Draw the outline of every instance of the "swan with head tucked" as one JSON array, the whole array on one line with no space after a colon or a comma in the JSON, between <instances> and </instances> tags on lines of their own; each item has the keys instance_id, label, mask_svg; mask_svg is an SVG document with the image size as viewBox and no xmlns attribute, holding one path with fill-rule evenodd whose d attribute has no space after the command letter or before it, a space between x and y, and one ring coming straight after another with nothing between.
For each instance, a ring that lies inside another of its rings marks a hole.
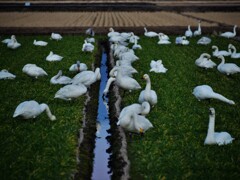
<instances>
[{"instance_id":1,"label":"swan with head tucked","mask_svg":"<svg viewBox=\"0 0 240 180\"><path fill-rule=\"evenodd\" d=\"M71 84L82 84L88 87L90 87L90 85L96 82L96 81L101 79L101 77L100 68L96 68L95 71L83 71L79 73L75 76L73 78L71 82L73 83Z\"/></svg>"},{"instance_id":2,"label":"swan with head tucked","mask_svg":"<svg viewBox=\"0 0 240 180\"><path fill-rule=\"evenodd\" d=\"M62 74L62 70L59 70L58 74L52 77L50 81L51 84L70 84L71 82L71 78L67 77L68 76L63 76Z\"/></svg>"},{"instance_id":3,"label":"swan with head tucked","mask_svg":"<svg viewBox=\"0 0 240 180\"><path fill-rule=\"evenodd\" d=\"M13 115L14 118L18 116L19 116L25 119L35 118L39 115L45 110L50 120L56 120L56 117L53 115L52 114L47 104L41 103L43 104L40 104L37 102L33 100L29 100L31 101L25 101L19 104L16 109Z\"/></svg>"},{"instance_id":4,"label":"swan with head tucked","mask_svg":"<svg viewBox=\"0 0 240 180\"><path fill-rule=\"evenodd\" d=\"M220 34L221 37L230 38L232 38L236 36L236 31L237 25L234 25L233 30L233 32L225 32Z\"/></svg>"},{"instance_id":5,"label":"swan with head tucked","mask_svg":"<svg viewBox=\"0 0 240 180\"><path fill-rule=\"evenodd\" d=\"M57 54L54 54L51 50L49 54L46 58L46 60L49 61L60 61L64 58L63 57Z\"/></svg>"},{"instance_id":6,"label":"swan with head tucked","mask_svg":"<svg viewBox=\"0 0 240 180\"><path fill-rule=\"evenodd\" d=\"M215 64L210 58L212 57L207 53L202 53L198 59L196 59L195 64L199 67L206 68L204 69L212 68L216 66L216 62Z\"/></svg>"},{"instance_id":7,"label":"swan with head tucked","mask_svg":"<svg viewBox=\"0 0 240 180\"><path fill-rule=\"evenodd\" d=\"M48 43L44 41L38 41L34 40L33 44L36 46L47 46Z\"/></svg>"},{"instance_id":8,"label":"swan with head tucked","mask_svg":"<svg viewBox=\"0 0 240 180\"><path fill-rule=\"evenodd\" d=\"M233 101L228 99L222 95L218 93L215 93L211 87L207 85L199 85L201 86L196 86L193 91L193 95L200 101L200 100L209 99L217 99L224 102L229 104L233 105L236 103Z\"/></svg>"},{"instance_id":9,"label":"swan with head tucked","mask_svg":"<svg viewBox=\"0 0 240 180\"><path fill-rule=\"evenodd\" d=\"M201 34L201 21L199 19L198 24L198 29L194 31L193 35L196 36L200 36Z\"/></svg>"},{"instance_id":10,"label":"swan with head tucked","mask_svg":"<svg viewBox=\"0 0 240 180\"><path fill-rule=\"evenodd\" d=\"M52 33L51 36L51 38L49 39L57 40L57 41L62 39L62 36L60 34L56 33Z\"/></svg>"},{"instance_id":11,"label":"swan with head tucked","mask_svg":"<svg viewBox=\"0 0 240 180\"><path fill-rule=\"evenodd\" d=\"M162 63L162 60L156 60L158 61L151 60L150 64L151 70L150 68L150 72L161 73L166 73L168 69L165 68Z\"/></svg>"},{"instance_id":12,"label":"swan with head tucked","mask_svg":"<svg viewBox=\"0 0 240 180\"><path fill-rule=\"evenodd\" d=\"M210 111L209 116L209 123L208 128L207 135L204 142L204 145L211 145L215 144L222 145L226 145L232 143L233 139L234 140L229 133L225 132L215 132L215 110L214 108L210 108L209 111Z\"/></svg>"},{"instance_id":13,"label":"swan with head tucked","mask_svg":"<svg viewBox=\"0 0 240 180\"><path fill-rule=\"evenodd\" d=\"M22 71L28 75L32 77L35 77L37 79L38 77L48 75L42 68L37 66L38 65L32 64L27 64L23 67Z\"/></svg>"},{"instance_id":14,"label":"swan with head tucked","mask_svg":"<svg viewBox=\"0 0 240 180\"><path fill-rule=\"evenodd\" d=\"M219 51L219 48L217 46L213 45L212 48L214 50L212 54L214 54L212 55L216 57L221 56L230 56L231 54L231 50L230 49L227 51L223 50Z\"/></svg>"},{"instance_id":15,"label":"swan with head tucked","mask_svg":"<svg viewBox=\"0 0 240 180\"><path fill-rule=\"evenodd\" d=\"M93 45L90 43L89 43L85 40L84 39L84 43L82 47L82 51L85 52L83 51L88 52L92 52L94 49L94 45Z\"/></svg>"},{"instance_id":16,"label":"swan with head tucked","mask_svg":"<svg viewBox=\"0 0 240 180\"><path fill-rule=\"evenodd\" d=\"M69 85L67 85L59 89L56 93L54 98L62 99L68 101L73 100L71 99L75 99L84 94L87 92L87 87L80 83L76 84L78 85L73 84Z\"/></svg>"},{"instance_id":17,"label":"swan with head tucked","mask_svg":"<svg viewBox=\"0 0 240 180\"><path fill-rule=\"evenodd\" d=\"M169 38L167 39L168 38L164 38L164 34L163 33L159 33L158 35L159 39L158 44L171 44L171 41L170 43Z\"/></svg>"},{"instance_id":18,"label":"swan with head tucked","mask_svg":"<svg viewBox=\"0 0 240 180\"><path fill-rule=\"evenodd\" d=\"M15 36L16 35L11 35L10 40L9 38L2 40L2 43L7 44L12 41L13 38L14 40Z\"/></svg>"},{"instance_id":19,"label":"swan with head tucked","mask_svg":"<svg viewBox=\"0 0 240 180\"><path fill-rule=\"evenodd\" d=\"M145 90L142 90L139 96L139 100L138 98L139 103L141 103L145 101L149 102L152 106L156 105L157 103L157 95L155 91L151 89L151 83L150 78L148 74L145 74L144 73L143 78L146 82L146 85Z\"/></svg>"},{"instance_id":20,"label":"swan with head tucked","mask_svg":"<svg viewBox=\"0 0 240 180\"><path fill-rule=\"evenodd\" d=\"M221 62L217 67L218 71L224 74L229 75L233 74L238 73L240 72L240 66L239 68L236 64L232 63L225 63L225 59L224 56L219 56L218 59L219 57L222 61Z\"/></svg>"},{"instance_id":21,"label":"swan with head tucked","mask_svg":"<svg viewBox=\"0 0 240 180\"><path fill-rule=\"evenodd\" d=\"M240 53L237 53L236 48L234 45L230 44L229 43L229 48L234 51L231 53L231 58L237 59L240 58Z\"/></svg>"},{"instance_id":22,"label":"swan with head tucked","mask_svg":"<svg viewBox=\"0 0 240 180\"><path fill-rule=\"evenodd\" d=\"M146 36L152 38L150 37L155 37L159 36L159 34L155 32L151 31L148 31L146 27L144 27L144 32L145 30L144 35Z\"/></svg>"},{"instance_id":23,"label":"swan with head tucked","mask_svg":"<svg viewBox=\"0 0 240 180\"><path fill-rule=\"evenodd\" d=\"M79 62L81 61L77 61L76 64L71 65L69 69L69 71L76 72L86 71L88 68L86 64L82 63Z\"/></svg>"},{"instance_id":24,"label":"swan with head tucked","mask_svg":"<svg viewBox=\"0 0 240 180\"><path fill-rule=\"evenodd\" d=\"M211 39L207 37L201 37L197 42L197 44L206 45L211 43Z\"/></svg>"},{"instance_id":25,"label":"swan with head tucked","mask_svg":"<svg viewBox=\"0 0 240 180\"><path fill-rule=\"evenodd\" d=\"M192 37L193 33L192 32L191 27L192 26L188 25L188 28L185 32L185 36L188 37Z\"/></svg>"},{"instance_id":26,"label":"swan with head tucked","mask_svg":"<svg viewBox=\"0 0 240 180\"><path fill-rule=\"evenodd\" d=\"M11 36L11 42L10 40L7 44L7 47L11 49L16 49L21 46L21 44L17 42L16 38L13 34L13 36Z\"/></svg>"},{"instance_id":27,"label":"swan with head tucked","mask_svg":"<svg viewBox=\"0 0 240 180\"><path fill-rule=\"evenodd\" d=\"M15 79L16 76L13 74L9 72L5 69L4 69L0 71L0 79Z\"/></svg>"}]
</instances>

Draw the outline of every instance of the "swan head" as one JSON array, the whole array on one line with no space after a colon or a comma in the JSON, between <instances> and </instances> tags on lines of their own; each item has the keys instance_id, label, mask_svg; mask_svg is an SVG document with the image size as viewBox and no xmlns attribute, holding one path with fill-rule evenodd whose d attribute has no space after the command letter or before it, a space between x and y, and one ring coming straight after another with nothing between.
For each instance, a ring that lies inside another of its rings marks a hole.
<instances>
[{"instance_id":1,"label":"swan head","mask_svg":"<svg viewBox=\"0 0 240 180\"><path fill-rule=\"evenodd\" d=\"M144 74L142 78L145 80L149 79L149 75L148 74Z\"/></svg>"},{"instance_id":2,"label":"swan head","mask_svg":"<svg viewBox=\"0 0 240 180\"><path fill-rule=\"evenodd\" d=\"M109 30L111 32L113 32L114 31L112 27L110 27Z\"/></svg>"},{"instance_id":3,"label":"swan head","mask_svg":"<svg viewBox=\"0 0 240 180\"><path fill-rule=\"evenodd\" d=\"M210 109L209 107L209 114L210 116L214 116L215 114L215 109L211 107Z\"/></svg>"},{"instance_id":4,"label":"swan head","mask_svg":"<svg viewBox=\"0 0 240 180\"><path fill-rule=\"evenodd\" d=\"M230 99L228 103L232 105L235 105L235 102L231 100Z\"/></svg>"},{"instance_id":5,"label":"swan head","mask_svg":"<svg viewBox=\"0 0 240 180\"><path fill-rule=\"evenodd\" d=\"M52 115L50 118L51 121L55 121L56 120L56 116Z\"/></svg>"},{"instance_id":6,"label":"swan head","mask_svg":"<svg viewBox=\"0 0 240 180\"><path fill-rule=\"evenodd\" d=\"M156 61L160 64L162 64L162 60L158 60Z\"/></svg>"},{"instance_id":7,"label":"swan head","mask_svg":"<svg viewBox=\"0 0 240 180\"><path fill-rule=\"evenodd\" d=\"M220 55L220 56L217 57L220 59L225 60L224 56Z\"/></svg>"},{"instance_id":8,"label":"swan head","mask_svg":"<svg viewBox=\"0 0 240 180\"><path fill-rule=\"evenodd\" d=\"M50 51L49 55L53 55L53 53L54 52Z\"/></svg>"},{"instance_id":9,"label":"swan head","mask_svg":"<svg viewBox=\"0 0 240 180\"><path fill-rule=\"evenodd\" d=\"M218 47L214 45L213 44L212 49L218 49Z\"/></svg>"}]
</instances>

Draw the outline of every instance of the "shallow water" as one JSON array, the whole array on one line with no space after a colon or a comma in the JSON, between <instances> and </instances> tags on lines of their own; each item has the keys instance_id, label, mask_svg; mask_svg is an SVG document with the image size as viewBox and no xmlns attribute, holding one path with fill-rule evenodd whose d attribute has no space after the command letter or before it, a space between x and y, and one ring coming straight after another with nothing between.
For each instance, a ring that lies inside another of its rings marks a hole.
<instances>
[{"instance_id":1,"label":"shallow water","mask_svg":"<svg viewBox=\"0 0 240 180\"><path fill-rule=\"evenodd\" d=\"M108 165L110 154L105 151L111 146L107 140L106 137L110 135L107 131L110 127L109 123L108 106L107 107L108 102L108 98L106 97L102 98L104 88L105 88L108 78L107 56L107 55L104 51L102 57L100 70L101 74L101 78L99 94L97 124L97 130L95 142L94 157L92 179L95 180L106 180L110 179L111 174L109 173L110 169Z\"/></svg>"}]
</instances>

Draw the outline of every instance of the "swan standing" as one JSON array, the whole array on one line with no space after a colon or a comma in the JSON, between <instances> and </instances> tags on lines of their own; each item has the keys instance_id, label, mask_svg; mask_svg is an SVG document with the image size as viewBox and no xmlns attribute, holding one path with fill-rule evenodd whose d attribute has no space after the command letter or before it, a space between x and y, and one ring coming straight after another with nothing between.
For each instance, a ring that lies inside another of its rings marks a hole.
<instances>
[{"instance_id":1,"label":"swan standing","mask_svg":"<svg viewBox=\"0 0 240 180\"><path fill-rule=\"evenodd\" d=\"M236 64L232 63L225 63L225 59L224 56L219 56L218 59L219 57L222 61L221 62L217 67L218 71L224 74L229 75L233 74L238 73L240 72L240 66L239 68Z\"/></svg>"},{"instance_id":2,"label":"swan standing","mask_svg":"<svg viewBox=\"0 0 240 180\"><path fill-rule=\"evenodd\" d=\"M62 36L60 34L56 33L52 33L51 36L51 38L49 39L57 40L57 41L62 39Z\"/></svg>"},{"instance_id":3,"label":"swan standing","mask_svg":"<svg viewBox=\"0 0 240 180\"><path fill-rule=\"evenodd\" d=\"M225 32L220 34L221 37L230 38L232 38L236 36L236 31L237 25L234 25L233 30L233 32Z\"/></svg>"},{"instance_id":4,"label":"swan standing","mask_svg":"<svg viewBox=\"0 0 240 180\"><path fill-rule=\"evenodd\" d=\"M88 68L86 64L82 63L79 62L81 61L77 61L76 64L71 65L69 69L69 71L76 72L86 71Z\"/></svg>"},{"instance_id":5,"label":"swan standing","mask_svg":"<svg viewBox=\"0 0 240 180\"><path fill-rule=\"evenodd\" d=\"M36 46L47 46L48 43L44 41L38 41L34 40L33 44Z\"/></svg>"},{"instance_id":6,"label":"swan standing","mask_svg":"<svg viewBox=\"0 0 240 180\"><path fill-rule=\"evenodd\" d=\"M215 64L210 58L212 57L210 55L206 53L202 53L198 59L196 59L195 64L198 66L206 69L215 67L216 66L216 62Z\"/></svg>"},{"instance_id":7,"label":"swan standing","mask_svg":"<svg viewBox=\"0 0 240 180\"><path fill-rule=\"evenodd\" d=\"M18 116L20 116L24 118L25 119L35 118L39 115L45 110L50 120L56 120L56 117L53 115L52 114L47 104L41 103L43 104L40 104L37 102L33 100L29 100L31 101L25 101L19 104L16 109L13 116L14 118Z\"/></svg>"},{"instance_id":8,"label":"swan standing","mask_svg":"<svg viewBox=\"0 0 240 180\"><path fill-rule=\"evenodd\" d=\"M193 95L200 101L200 100L209 99L217 99L226 103L231 104L229 105L233 105L236 103L233 101L228 99L220 94L214 92L212 88L210 86L206 85L199 85L201 86L196 86L193 91Z\"/></svg>"},{"instance_id":9,"label":"swan standing","mask_svg":"<svg viewBox=\"0 0 240 180\"><path fill-rule=\"evenodd\" d=\"M149 103L153 106L157 104L157 95L155 91L153 90L151 90L151 84L150 77L146 74L144 74L143 77L144 80L146 80L146 85L145 90L142 90L139 96L139 100L138 98L139 103L141 103L145 101L149 102Z\"/></svg>"},{"instance_id":10,"label":"swan standing","mask_svg":"<svg viewBox=\"0 0 240 180\"><path fill-rule=\"evenodd\" d=\"M207 135L204 142L204 145L211 145L215 144L222 145L226 145L232 143L233 139L234 140L229 133L225 132L215 132L215 110L214 108L210 108L209 121L208 130Z\"/></svg>"},{"instance_id":11,"label":"swan standing","mask_svg":"<svg viewBox=\"0 0 240 180\"><path fill-rule=\"evenodd\" d=\"M49 61L60 61L64 58L63 57L57 54L54 54L51 50L49 54L46 58L46 60Z\"/></svg>"},{"instance_id":12,"label":"swan standing","mask_svg":"<svg viewBox=\"0 0 240 180\"><path fill-rule=\"evenodd\" d=\"M9 72L5 69L4 69L0 71L0 79L15 79L16 76L13 74Z\"/></svg>"},{"instance_id":13,"label":"swan standing","mask_svg":"<svg viewBox=\"0 0 240 180\"><path fill-rule=\"evenodd\" d=\"M38 65L32 64L27 64L23 67L22 71L28 75L32 77L35 77L37 79L38 77L48 75L42 68L37 66Z\"/></svg>"},{"instance_id":14,"label":"swan standing","mask_svg":"<svg viewBox=\"0 0 240 180\"><path fill-rule=\"evenodd\" d=\"M199 20L198 24L198 28L195 32L194 30L194 34L193 32L194 36L200 36L201 34L201 21Z\"/></svg>"},{"instance_id":15,"label":"swan standing","mask_svg":"<svg viewBox=\"0 0 240 180\"><path fill-rule=\"evenodd\" d=\"M71 78L70 78L66 76L62 76L62 70L59 70L58 74L52 77L50 81L51 84L70 84L71 82Z\"/></svg>"},{"instance_id":16,"label":"swan standing","mask_svg":"<svg viewBox=\"0 0 240 180\"><path fill-rule=\"evenodd\" d=\"M192 37L193 34L191 28L189 24L188 27L188 28L185 32L185 36L188 37Z\"/></svg>"},{"instance_id":17,"label":"swan standing","mask_svg":"<svg viewBox=\"0 0 240 180\"><path fill-rule=\"evenodd\" d=\"M227 51L223 50L219 51L219 48L217 46L213 45L212 48L214 50L212 54L213 54L213 56L217 57L222 55L223 56L230 56L231 54L231 50L230 49Z\"/></svg>"}]
</instances>

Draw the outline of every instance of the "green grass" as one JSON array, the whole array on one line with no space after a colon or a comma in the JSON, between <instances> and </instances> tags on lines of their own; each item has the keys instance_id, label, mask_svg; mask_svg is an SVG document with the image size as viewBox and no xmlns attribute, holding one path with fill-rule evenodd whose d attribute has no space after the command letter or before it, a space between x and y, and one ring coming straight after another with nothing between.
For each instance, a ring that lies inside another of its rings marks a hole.
<instances>
[{"instance_id":1,"label":"green grass","mask_svg":"<svg viewBox=\"0 0 240 180\"><path fill-rule=\"evenodd\" d=\"M211 45L203 46L195 44L199 38L191 38L189 46L178 46L174 44L168 45L157 45L157 39L150 39L142 36L139 42L142 46L143 50L137 50L135 54L141 59L132 65L140 72L134 76L144 89L146 83L140 78L147 72L150 76L153 90L155 90L158 96L158 104L151 111L147 117L152 123L154 127L145 133L143 139L135 135L132 139L128 136L128 153L131 164L131 169L130 174L132 179L227 179L240 179L240 158L239 154L240 144L239 140L240 134L240 112L239 103L240 95L239 91L240 87L240 74L236 74L229 77L218 72L216 68L207 70L201 69L195 65L195 60L204 52L212 54L211 46L218 45L220 50L227 49L228 44L231 43L240 51L240 43L236 41L221 38L213 37ZM209 117L209 107L214 107L216 111L216 120L215 131L228 131L235 139L232 144L225 146L216 146L218 145L207 146L203 144L207 133ZM211 100L210 104L206 101L198 101L192 94L193 88L198 85L207 84L211 86L215 92L219 92L226 97L235 101L236 105L233 106L217 100ZM155 60L162 59L164 66L169 69L166 74L149 73L150 67L150 60ZM138 102L138 98L140 90L125 94L123 101L123 106ZM240 67L240 60L234 60L227 56L226 61L235 63ZM218 64L221 63L219 59L212 57L211 59ZM175 42L175 37L171 36L171 41Z\"/></svg>"},{"instance_id":2,"label":"green grass","mask_svg":"<svg viewBox=\"0 0 240 180\"><path fill-rule=\"evenodd\" d=\"M56 74L60 68L65 76L73 77L75 74L68 71L69 67L78 60L87 64L89 69L95 60L95 55L97 51L97 46L93 54L81 52L84 36L65 35L61 41L53 41L49 40L49 36L40 36L17 36L17 40L23 45L19 49L13 50L7 48L5 44L0 43L0 69L6 69L17 76L15 80L0 80L0 96L1 100L0 111L0 134L1 138L0 149L0 173L1 179L68 179L77 169L76 155L77 147L77 137L78 131L81 127L83 115L82 113L84 105L85 95L71 102L67 102L59 99L54 99L54 94L63 86L50 84L50 78ZM24 120L20 118L12 118L14 111L18 104L27 100L35 100L40 103L44 103L48 104L52 112L57 118L55 122L50 121L44 112L35 119ZM43 68L48 74L48 76L38 78L36 81L22 72L22 67L28 63L35 64ZM44 59L52 51L64 57L61 62L49 62ZM46 41L50 43L45 47L37 47L32 44L34 39ZM1 40L7 37L5 35Z\"/></svg>"}]
</instances>

